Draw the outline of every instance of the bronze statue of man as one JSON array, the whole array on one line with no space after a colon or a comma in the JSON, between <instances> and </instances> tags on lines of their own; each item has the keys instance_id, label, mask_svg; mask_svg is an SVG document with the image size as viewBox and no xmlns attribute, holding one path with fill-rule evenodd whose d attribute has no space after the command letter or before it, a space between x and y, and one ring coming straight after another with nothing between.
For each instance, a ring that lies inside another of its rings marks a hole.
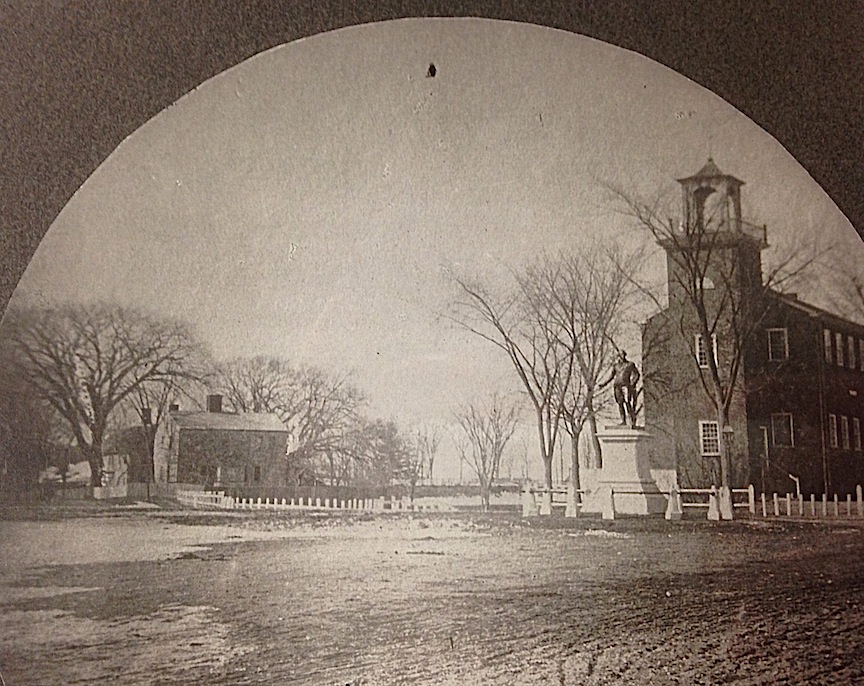
<instances>
[{"instance_id":1,"label":"bronze statue of man","mask_svg":"<svg viewBox=\"0 0 864 686\"><path fill-rule=\"evenodd\" d=\"M613 395L619 410L622 426L628 425L634 429L636 425L636 401L637 395L636 384L641 376L634 362L628 360L625 350L619 350L617 358L612 368L609 378L600 385L601 389L613 381Z\"/></svg>"}]
</instances>

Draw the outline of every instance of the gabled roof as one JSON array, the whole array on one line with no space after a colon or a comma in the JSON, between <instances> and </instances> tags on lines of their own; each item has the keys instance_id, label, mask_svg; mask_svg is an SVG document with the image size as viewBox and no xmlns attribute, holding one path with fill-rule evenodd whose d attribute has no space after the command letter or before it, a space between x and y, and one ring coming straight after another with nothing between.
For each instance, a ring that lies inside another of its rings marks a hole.
<instances>
[{"instance_id":1,"label":"gabled roof","mask_svg":"<svg viewBox=\"0 0 864 686\"><path fill-rule=\"evenodd\" d=\"M725 178L733 181L739 185L743 185L744 182L731 175L726 174L720 170L710 156L707 161L696 174L677 180L681 183L694 180Z\"/></svg>"},{"instance_id":2,"label":"gabled roof","mask_svg":"<svg viewBox=\"0 0 864 686\"><path fill-rule=\"evenodd\" d=\"M836 327L856 330L860 334L864 334L864 324L851 320L847 319L842 316L798 299L796 294L783 294L772 289L770 293L779 299L783 303L811 317L819 319L826 320Z\"/></svg>"},{"instance_id":3,"label":"gabled roof","mask_svg":"<svg viewBox=\"0 0 864 686\"><path fill-rule=\"evenodd\" d=\"M180 429L201 430L219 430L242 431L277 432L289 433L287 429L277 415L270 413L248 413L240 414L220 412L187 411L171 412L171 418Z\"/></svg>"}]
</instances>

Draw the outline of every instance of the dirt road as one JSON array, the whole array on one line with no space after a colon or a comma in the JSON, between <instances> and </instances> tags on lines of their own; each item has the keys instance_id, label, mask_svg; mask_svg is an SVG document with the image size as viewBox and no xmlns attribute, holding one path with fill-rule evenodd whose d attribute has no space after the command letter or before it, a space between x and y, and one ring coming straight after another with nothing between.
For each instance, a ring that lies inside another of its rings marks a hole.
<instances>
[{"instance_id":1,"label":"dirt road","mask_svg":"<svg viewBox=\"0 0 864 686\"><path fill-rule=\"evenodd\" d=\"M381 517L367 521L291 519L260 515L201 517L136 513L46 522L0 521L0 669L8 686L69 684L365 684L845 684L864 683L864 528L853 523L761 525L739 522L713 525L703 522L617 521L604 528L596 521L541 529L502 517Z\"/></svg>"}]
</instances>

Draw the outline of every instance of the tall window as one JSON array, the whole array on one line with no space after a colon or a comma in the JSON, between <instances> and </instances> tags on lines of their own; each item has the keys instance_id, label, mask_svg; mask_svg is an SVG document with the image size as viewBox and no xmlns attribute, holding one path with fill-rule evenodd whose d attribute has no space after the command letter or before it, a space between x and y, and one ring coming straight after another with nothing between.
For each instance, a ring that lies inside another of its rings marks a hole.
<instances>
[{"instance_id":1,"label":"tall window","mask_svg":"<svg viewBox=\"0 0 864 686\"><path fill-rule=\"evenodd\" d=\"M862 443L861 424L860 419L856 417L852 419L853 437L853 444L854 450L858 451L862 451Z\"/></svg>"},{"instance_id":2,"label":"tall window","mask_svg":"<svg viewBox=\"0 0 864 686\"><path fill-rule=\"evenodd\" d=\"M259 465L254 465L253 476L254 483L255 482L259 482L261 478L261 469Z\"/></svg>"},{"instance_id":3,"label":"tall window","mask_svg":"<svg viewBox=\"0 0 864 686\"><path fill-rule=\"evenodd\" d=\"M717 421L700 421L699 425L700 429L700 451L703 456L719 456L720 452L720 445L719 426Z\"/></svg>"},{"instance_id":4,"label":"tall window","mask_svg":"<svg viewBox=\"0 0 864 686\"><path fill-rule=\"evenodd\" d=\"M846 450L850 449L850 439L849 424L848 417L844 415L840 417L841 447Z\"/></svg>"},{"instance_id":5,"label":"tall window","mask_svg":"<svg viewBox=\"0 0 864 686\"><path fill-rule=\"evenodd\" d=\"M851 369L855 369L856 366L855 361L855 339L851 335L847 335L847 366Z\"/></svg>"},{"instance_id":6,"label":"tall window","mask_svg":"<svg viewBox=\"0 0 864 686\"><path fill-rule=\"evenodd\" d=\"M837 366L844 366L844 342L842 333L836 332L835 336L836 362Z\"/></svg>"},{"instance_id":7,"label":"tall window","mask_svg":"<svg viewBox=\"0 0 864 686\"><path fill-rule=\"evenodd\" d=\"M794 446L793 423L791 413L776 413L771 415L772 441L775 446L790 447Z\"/></svg>"},{"instance_id":8,"label":"tall window","mask_svg":"<svg viewBox=\"0 0 864 686\"><path fill-rule=\"evenodd\" d=\"M833 363L832 342L832 333L827 329L823 329L823 341L824 355L825 361L829 364Z\"/></svg>"},{"instance_id":9,"label":"tall window","mask_svg":"<svg viewBox=\"0 0 864 686\"><path fill-rule=\"evenodd\" d=\"M700 334L695 334L695 347L696 357L700 368L709 368L708 347L706 346L704 337ZM711 339L713 355L716 364L718 358L717 353L717 339L716 335L712 335Z\"/></svg>"},{"instance_id":10,"label":"tall window","mask_svg":"<svg viewBox=\"0 0 864 686\"><path fill-rule=\"evenodd\" d=\"M828 414L828 425L829 443L830 447L835 448L839 447L838 436L837 417L833 414Z\"/></svg>"},{"instance_id":11,"label":"tall window","mask_svg":"<svg viewBox=\"0 0 864 686\"><path fill-rule=\"evenodd\" d=\"M767 330L768 338L768 352L769 360L776 361L784 360L788 359L788 338L787 329L783 328L772 328Z\"/></svg>"}]
</instances>

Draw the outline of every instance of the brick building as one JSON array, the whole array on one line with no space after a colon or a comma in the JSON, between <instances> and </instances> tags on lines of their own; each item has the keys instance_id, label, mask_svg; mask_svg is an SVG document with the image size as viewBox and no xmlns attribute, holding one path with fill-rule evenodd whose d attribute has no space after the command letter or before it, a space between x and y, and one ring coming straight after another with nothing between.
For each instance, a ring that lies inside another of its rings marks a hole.
<instances>
[{"instance_id":1,"label":"brick building","mask_svg":"<svg viewBox=\"0 0 864 686\"><path fill-rule=\"evenodd\" d=\"M842 494L853 492L857 484L864 484L864 455L861 424L864 420L864 327L765 286L760 252L767 246L767 229L749 225L741 219L741 181L721 172L711 160L696 175L680 180L683 196L683 225L698 225L711 215L710 256L704 271L704 303L720 314L710 342L700 334L695 310L682 285L681 241L660 240L667 254L668 307L648 320L643 329L643 367L646 428L654 435L653 467L676 469L682 487L720 484L719 457L721 438L728 444L733 488L751 483L765 491ZM740 368L726 427L721 427L703 381L708 373L711 354L718 370L728 373L730 361L740 359ZM738 306L736 321L724 311L732 302ZM741 355L736 357L735 344L741 342Z\"/></svg>"},{"instance_id":2,"label":"brick building","mask_svg":"<svg viewBox=\"0 0 864 686\"><path fill-rule=\"evenodd\" d=\"M282 486L286 484L288 431L277 415L266 413L251 413L241 414L221 412L221 396L208 396L207 411L171 411L156 433L154 452L154 470L156 483L175 483L228 488L235 486L265 487Z\"/></svg>"}]
</instances>

